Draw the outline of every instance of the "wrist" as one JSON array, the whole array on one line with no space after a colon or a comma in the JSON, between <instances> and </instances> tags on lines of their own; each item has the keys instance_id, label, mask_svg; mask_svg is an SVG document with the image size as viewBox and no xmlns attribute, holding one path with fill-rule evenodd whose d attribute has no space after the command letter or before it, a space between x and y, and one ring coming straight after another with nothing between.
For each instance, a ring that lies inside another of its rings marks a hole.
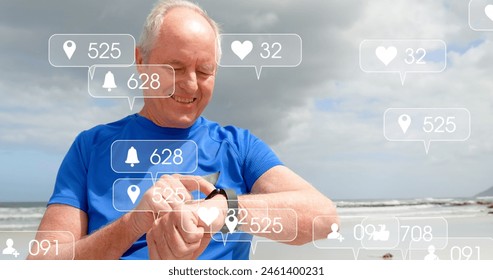
<instances>
[{"instance_id":1,"label":"wrist","mask_svg":"<svg viewBox=\"0 0 493 280\"><path fill-rule=\"evenodd\" d=\"M226 198L222 195L218 195L203 201L200 206L208 209L215 208L219 210L219 212L217 216L208 228L212 232L216 232L220 230L224 224L225 218L227 214L227 210L228 210Z\"/></svg>"},{"instance_id":2,"label":"wrist","mask_svg":"<svg viewBox=\"0 0 493 280\"><path fill-rule=\"evenodd\" d=\"M208 199L214 206L220 210L220 215L223 219L221 220L224 220L224 217L226 217L228 209L228 206L226 197L223 195L217 195L210 199Z\"/></svg>"},{"instance_id":3,"label":"wrist","mask_svg":"<svg viewBox=\"0 0 493 280\"><path fill-rule=\"evenodd\" d=\"M124 222L127 224L132 233L133 234L139 237L146 233L152 226L154 221L154 216L152 212L137 212L133 211L126 214L122 217Z\"/></svg>"},{"instance_id":4,"label":"wrist","mask_svg":"<svg viewBox=\"0 0 493 280\"><path fill-rule=\"evenodd\" d=\"M220 231L224 234L228 233L233 233L236 231L238 224L238 200L237 195L235 190L230 188L226 189L218 189L213 190L206 198L206 200L210 200L217 196L225 197L226 203L225 213L223 212L224 215L221 220L222 224Z\"/></svg>"}]
</instances>

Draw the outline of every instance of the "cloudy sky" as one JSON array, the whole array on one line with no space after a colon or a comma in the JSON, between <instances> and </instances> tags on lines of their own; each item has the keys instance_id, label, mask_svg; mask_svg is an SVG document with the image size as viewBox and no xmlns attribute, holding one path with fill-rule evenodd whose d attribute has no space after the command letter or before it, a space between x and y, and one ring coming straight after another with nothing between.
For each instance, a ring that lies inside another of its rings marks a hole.
<instances>
[{"instance_id":1,"label":"cloudy sky","mask_svg":"<svg viewBox=\"0 0 493 280\"><path fill-rule=\"evenodd\" d=\"M233 124L250 130L268 143L286 164L309 181L325 194L334 199L361 199L471 196L493 185L493 52L493 38L490 32L472 30L468 24L468 1L448 0L409 1L381 0L377 1L319 0L314 1L274 0L250 1L213 0L197 2L219 23L225 33L297 33L303 40L303 60L297 68L264 68L258 81L253 68L219 68L214 97L205 113L207 117L224 125ZM60 162L77 134L98 124L110 122L138 111L142 104L137 102L132 112L125 100L105 100L92 98L87 92L87 68L55 68L48 63L48 40L51 35L63 33L128 33L138 39L145 18L155 0L123 1L113 0L63 1L0 0L0 97L0 201L44 201L49 198ZM359 67L359 48L361 41L370 39L440 39L447 44L447 68L442 73L408 74L404 86L396 73L365 73ZM388 142L383 135L383 115L386 109L395 107L412 108L467 108L471 115L471 137L465 142L433 142L427 155L421 142Z\"/></svg>"}]
</instances>

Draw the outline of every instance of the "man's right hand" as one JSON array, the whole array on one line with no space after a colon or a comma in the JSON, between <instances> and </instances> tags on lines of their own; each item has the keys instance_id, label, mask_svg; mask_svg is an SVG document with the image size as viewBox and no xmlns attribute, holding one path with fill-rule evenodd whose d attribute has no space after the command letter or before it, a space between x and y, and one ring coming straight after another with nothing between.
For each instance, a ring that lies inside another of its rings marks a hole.
<instances>
[{"instance_id":1,"label":"man's right hand","mask_svg":"<svg viewBox=\"0 0 493 280\"><path fill-rule=\"evenodd\" d=\"M180 175L162 175L150 189L146 191L136 208L130 213L130 217L134 230L142 235L151 229L155 221L160 213L167 213L188 201L193 200L190 192L198 189L198 183L195 182L191 182L187 184L175 183L180 181ZM189 181L193 179L185 179Z\"/></svg>"},{"instance_id":2,"label":"man's right hand","mask_svg":"<svg viewBox=\"0 0 493 280\"><path fill-rule=\"evenodd\" d=\"M183 196L178 194L177 201L170 198L168 204L170 208L169 212L162 215L153 223L152 227L147 233L147 241L150 259L196 259L207 247L211 239L210 227L200 220L197 211L200 205L198 201L192 201L191 198L183 201ZM170 176L163 178L164 185L170 185L175 190L186 191L199 190L208 195L216 187L199 177L184 177ZM224 208L226 204L224 197L222 202L218 199L210 200L203 204L212 203L216 203L218 207ZM219 204L224 202L224 205Z\"/></svg>"},{"instance_id":3,"label":"man's right hand","mask_svg":"<svg viewBox=\"0 0 493 280\"><path fill-rule=\"evenodd\" d=\"M147 241L150 259L182 260L189 259L196 259L206 248L210 242L211 236L201 223L198 216L194 210L195 206L193 203L188 205L181 205L173 210L177 210L166 214L155 221L151 229L147 233Z\"/></svg>"}]
</instances>

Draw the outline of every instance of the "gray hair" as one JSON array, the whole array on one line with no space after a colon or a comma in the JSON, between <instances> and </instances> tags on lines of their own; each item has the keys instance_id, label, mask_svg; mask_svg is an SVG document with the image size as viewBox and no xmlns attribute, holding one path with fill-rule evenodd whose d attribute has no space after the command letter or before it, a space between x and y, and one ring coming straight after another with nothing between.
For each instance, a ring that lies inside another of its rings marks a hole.
<instances>
[{"instance_id":1,"label":"gray hair","mask_svg":"<svg viewBox=\"0 0 493 280\"><path fill-rule=\"evenodd\" d=\"M217 62L219 62L221 55L220 29L218 25L214 20L210 18L204 10L196 4L190 2L185 0L159 0L149 14L144 25L141 36L137 45L142 55L144 62L146 62L151 51L158 36L166 14L170 10L177 7L184 7L195 11L205 18L214 30L216 37L216 48Z\"/></svg>"}]
</instances>

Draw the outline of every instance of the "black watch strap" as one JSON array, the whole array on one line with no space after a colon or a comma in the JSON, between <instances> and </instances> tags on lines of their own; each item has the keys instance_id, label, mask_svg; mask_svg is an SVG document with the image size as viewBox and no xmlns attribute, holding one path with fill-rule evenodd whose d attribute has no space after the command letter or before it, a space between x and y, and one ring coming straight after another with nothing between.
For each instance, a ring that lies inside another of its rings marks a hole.
<instances>
[{"instance_id":1,"label":"black watch strap","mask_svg":"<svg viewBox=\"0 0 493 280\"><path fill-rule=\"evenodd\" d=\"M217 188L213 190L205 199L206 200L210 199L219 194L221 194L225 196L227 200L227 194L224 189L221 189Z\"/></svg>"}]
</instances>

